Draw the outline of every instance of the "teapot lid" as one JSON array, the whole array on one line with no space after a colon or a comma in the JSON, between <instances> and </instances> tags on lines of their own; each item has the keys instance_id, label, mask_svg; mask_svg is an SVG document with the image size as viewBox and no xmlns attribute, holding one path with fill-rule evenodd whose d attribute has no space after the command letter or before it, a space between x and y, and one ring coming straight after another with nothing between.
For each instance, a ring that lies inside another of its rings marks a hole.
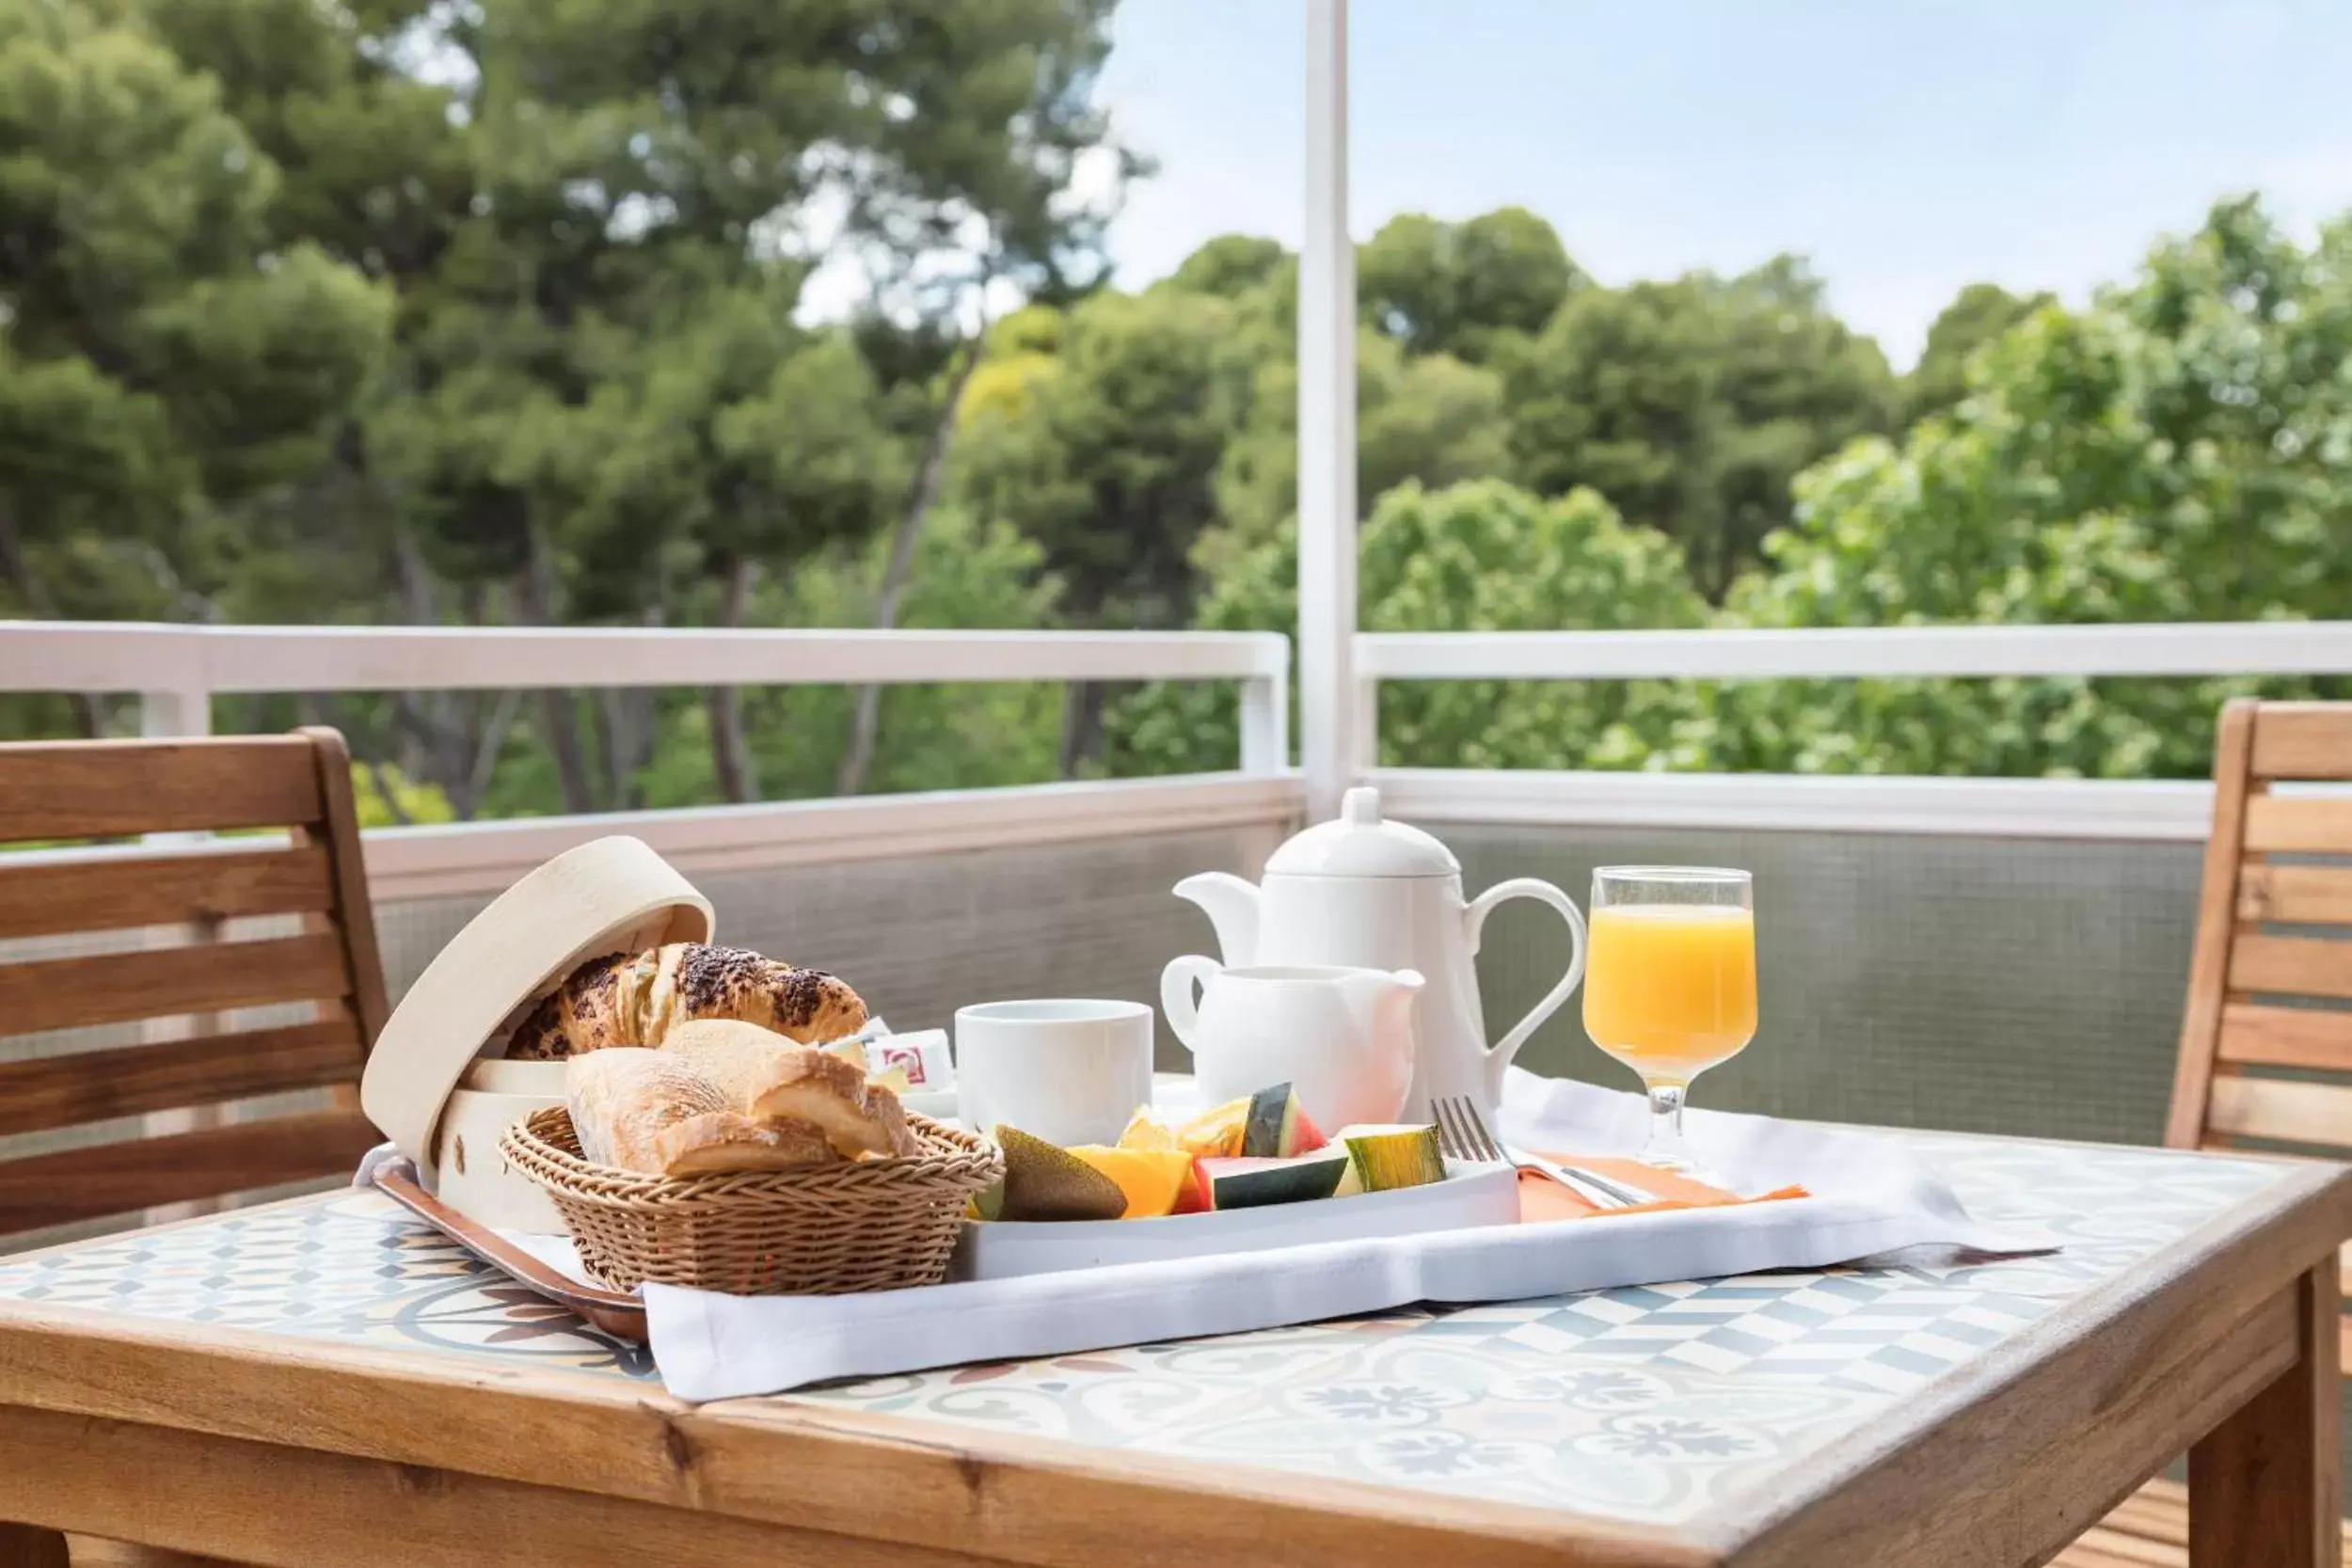
<instances>
[{"instance_id":1,"label":"teapot lid","mask_svg":"<svg viewBox=\"0 0 2352 1568\"><path fill-rule=\"evenodd\" d=\"M1459 875L1460 863L1442 842L1421 829L1382 818L1377 788L1360 785L1344 793L1339 817L1303 830L1271 854L1265 865L1266 874L1343 877L1416 878Z\"/></svg>"}]
</instances>

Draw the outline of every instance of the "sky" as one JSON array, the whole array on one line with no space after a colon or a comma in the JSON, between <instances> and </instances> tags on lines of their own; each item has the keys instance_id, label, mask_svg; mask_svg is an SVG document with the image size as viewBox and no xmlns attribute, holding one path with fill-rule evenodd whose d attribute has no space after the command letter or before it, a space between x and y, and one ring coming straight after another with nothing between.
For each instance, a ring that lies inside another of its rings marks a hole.
<instances>
[{"instance_id":1,"label":"sky","mask_svg":"<svg viewBox=\"0 0 2352 1568\"><path fill-rule=\"evenodd\" d=\"M2081 298L2099 283L2125 278L2154 237L2194 227L2216 196L2258 188L2296 229L2352 207L2352 0L1355 0L1351 9L1351 229L1361 239L1400 211L1460 219L1505 203L1526 206L1551 221L1578 263L1608 284L1702 268L1736 272L1786 249L1808 256L1844 318L1876 336L1899 369L1912 362L1935 313L1968 281ZM1110 235L1119 283L1132 288L1167 273L1205 238L1235 230L1299 242L1303 198L1303 10L1301 0L1122 0L1100 94L1122 140L1159 161L1159 173L1133 188Z\"/></svg>"}]
</instances>

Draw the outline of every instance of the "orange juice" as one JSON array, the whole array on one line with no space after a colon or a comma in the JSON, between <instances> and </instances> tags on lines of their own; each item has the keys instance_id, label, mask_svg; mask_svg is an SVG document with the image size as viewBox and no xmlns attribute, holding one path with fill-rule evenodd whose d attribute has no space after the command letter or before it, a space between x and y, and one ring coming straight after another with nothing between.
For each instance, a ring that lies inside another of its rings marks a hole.
<instances>
[{"instance_id":1,"label":"orange juice","mask_svg":"<svg viewBox=\"0 0 2352 1568\"><path fill-rule=\"evenodd\" d=\"M1757 1025L1754 924L1750 910L1723 905L1628 904L1596 909L1591 914L1588 967L1584 981L1584 1024L1594 1042L1652 1080L1686 1079L1737 1053L1748 1043Z\"/></svg>"}]
</instances>

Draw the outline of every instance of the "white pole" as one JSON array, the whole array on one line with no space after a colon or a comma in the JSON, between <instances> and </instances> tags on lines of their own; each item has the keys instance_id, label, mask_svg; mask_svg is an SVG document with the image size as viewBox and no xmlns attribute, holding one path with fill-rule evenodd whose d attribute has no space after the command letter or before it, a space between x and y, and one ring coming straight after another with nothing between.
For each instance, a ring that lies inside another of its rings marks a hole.
<instances>
[{"instance_id":1,"label":"white pole","mask_svg":"<svg viewBox=\"0 0 2352 1568\"><path fill-rule=\"evenodd\" d=\"M1298 299L1298 626L1302 768L1311 821L1336 816L1340 796L1352 781L1359 747L1357 684L1353 674L1357 607L1355 298L1354 258L1348 229L1347 0L1307 0L1306 101L1306 206Z\"/></svg>"}]
</instances>

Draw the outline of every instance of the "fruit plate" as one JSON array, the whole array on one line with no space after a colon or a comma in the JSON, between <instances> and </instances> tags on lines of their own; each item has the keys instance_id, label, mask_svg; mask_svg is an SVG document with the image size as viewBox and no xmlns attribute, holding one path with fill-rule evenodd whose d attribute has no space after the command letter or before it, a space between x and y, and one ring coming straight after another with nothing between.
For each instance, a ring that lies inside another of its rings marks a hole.
<instances>
[{"instance_id":1,"label":"fruit plate","mask_svg":"<svg viewBox=\"0 0 2352 1568\"><path fill-rule=\"evenodd\" d=\"M950 1265L950 1280L983 1280L1123 1264L1512 1224L1518 1220L1517 1172L1507 1165L1448 1161L1446 1180L1400 1190L1150 1219L1046 1222L966 1221Z\"/></svg>"}]
</instances>

